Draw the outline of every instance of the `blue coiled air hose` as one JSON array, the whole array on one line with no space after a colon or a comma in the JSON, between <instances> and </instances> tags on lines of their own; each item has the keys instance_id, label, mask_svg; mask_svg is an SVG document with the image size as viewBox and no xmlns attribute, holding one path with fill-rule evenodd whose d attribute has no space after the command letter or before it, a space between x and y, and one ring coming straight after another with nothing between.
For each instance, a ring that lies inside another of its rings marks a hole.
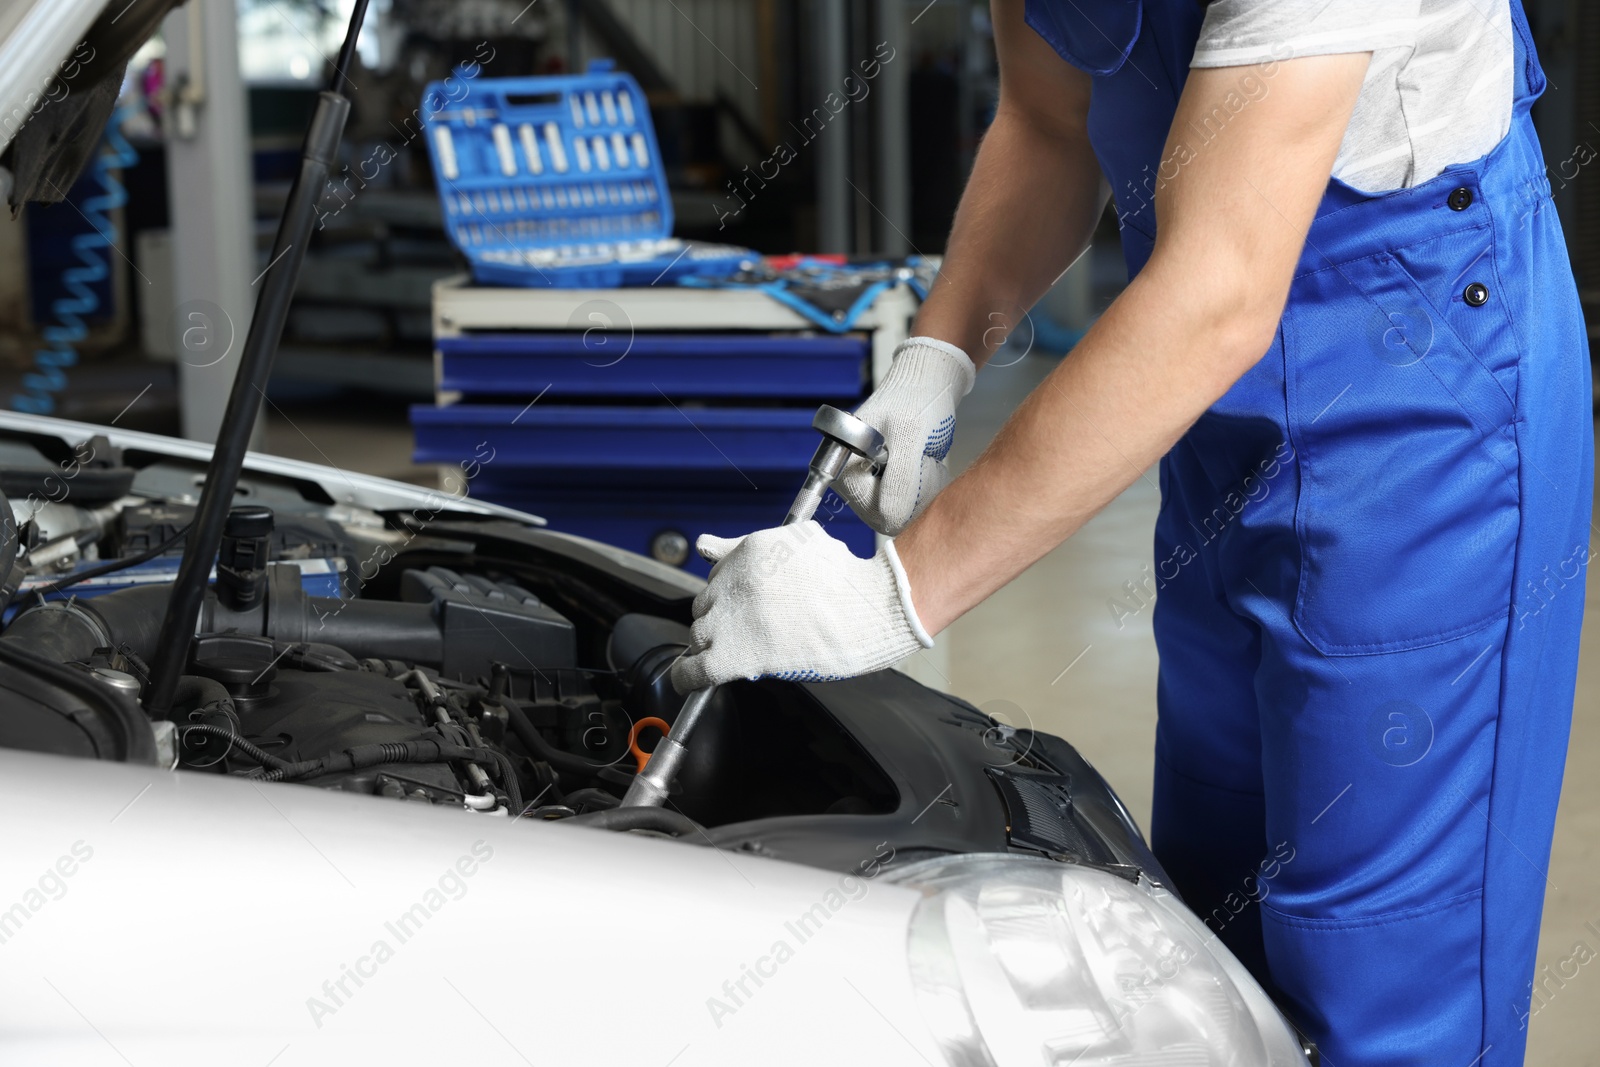
<instances>
[{"instance_id":1,"label":"blue coiled air hose","mask_svg":"<svg viewBox=\"0 0 1600 1067\"><path fill-rule=\"evenodd\" d=\"M35 352L35 371L22 376L23 391L12 396L12 409L33 414L52 414L56 407L56 397L67 385L66 369L78 363L77 346L89 335L85 319L100 309L100 300L93 286L109 277L105 248L114 247L118 234L108 214L128 203L126 190L112 172L137 163L138 155L120 131L124 122L135 110L127 105L115 111L105 133L105 145L90 169L102 192L84 201L79 208L90 224L90 231L72 238L72 248L80 263L64 270L61 283L69 294L54 301L51 308L58 323L41 331L46 345Z\"/></svg>"}]
</instances>

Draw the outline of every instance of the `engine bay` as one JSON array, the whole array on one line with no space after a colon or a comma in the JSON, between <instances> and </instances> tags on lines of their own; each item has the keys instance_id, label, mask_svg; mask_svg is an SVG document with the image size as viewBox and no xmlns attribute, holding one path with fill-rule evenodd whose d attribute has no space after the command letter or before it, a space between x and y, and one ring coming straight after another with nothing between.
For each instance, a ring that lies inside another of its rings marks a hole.
<instances>
[{"instance_id":1,"label":"engine bay","mask_svg":"<svg viewBox=\"0 0 1600 1067\"><path fill-rule=\"evenodd\" d=\"M513 817L568 818L616 809L650 747L668 728L684 702L667 679L672 662L688 646L687 603L694 583L649 594L636 574L615 575L551 558L493 558L443 509L388 515L292 497L282 486L247 477L227 521L215 571L169 717L150 723L157 761L179 771L278 781ZM138 490L179 485L166 461L136 468L102 437L82 442L47 476L44 454L25 456L13 441L0 448L0 485L17 504L1 554L12 589L0 649L65 668L132 715L147 688L163 610L194 508L192 490L153 498ZM803 689L775 681L727 686L669 812L646 828L668 833L777 816L892 812L899 800L890 779ZM12 704L2 727L7 746L123 759L139 747L115 744L114 715L37 698ZM62 499L41 498L55 483Z\"/></svg>"},{"instance_id":2,"label":"engine bay","mask_svg":"<svg viewBox=\"0 0 1600 1067\"><path fill-rule=\"evenodd\" d=\"M443 493L270 457L254 457L237 477L189 638L167 648L162 626L213 471L209 452L184 442L21 415L0 417L0 748L143 764L262 786L280 782L492 817L655 834L843 871L958 853L1024 851L1130 872L1159 869L1130 817L1100 775L1060 738L1007 724L891 669L827 684L766 679L722 685L708 706L662 807L623 805L624 797L686 703L669 682L670 666L689 644L692 599L704 583L652 559L543 528L539 519ZM156 706L152 665L164 652L179 664L166 706Z\"/></svg>"}]
</instances>

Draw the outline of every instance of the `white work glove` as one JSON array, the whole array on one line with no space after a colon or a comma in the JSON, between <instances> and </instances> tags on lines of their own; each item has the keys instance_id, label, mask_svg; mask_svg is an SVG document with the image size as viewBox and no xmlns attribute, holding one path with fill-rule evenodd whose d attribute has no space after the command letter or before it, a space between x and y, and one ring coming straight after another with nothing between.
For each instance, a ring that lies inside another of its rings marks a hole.
<instances>
[{"instance_id":1,"label":"white work glove","mask_svg":"<svg viewBox=\"0 0 1600 1067\"><path fill-rule=\"evenodd\" d=\"M956 405L972 389L977 369L961 348L928 337L912 337L897 347L889 373L855 413L882 433L889 451L888 465L879 476L873 476L865 459L851 457L834 488L870 528L889 536L898 535L952 478L945 461L953 439Z\"/></svg>"},{"instance_id":2,"label":"white work glove","mask_svg":"<svg viewBox=\"0 0 1600 1067\"><path fill-rule=\"evenodd\" d=\"M733 680L772 677L797 681L828 681L882 669L933 643L914 612L907 580L891 542L886 542L872 559L860 559L813 520L730 539L702 535L696 543L700 554L714 563L708 587L693 602L692 648L672 667L672 682L680 694Z\"/></svg>"}]
</instances>

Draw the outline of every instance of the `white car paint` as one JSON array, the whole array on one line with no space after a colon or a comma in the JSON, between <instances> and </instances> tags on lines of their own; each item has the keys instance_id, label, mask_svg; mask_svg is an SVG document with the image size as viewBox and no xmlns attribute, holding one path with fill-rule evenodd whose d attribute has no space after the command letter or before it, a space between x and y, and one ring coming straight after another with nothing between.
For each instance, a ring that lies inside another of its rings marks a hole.
<instances>
[{"instance_id":1,"label":"white car paint","mask_svg":"<svg viewBox=\"0 0 1600 1067\"><path fill-rule=\"evenodd\" d=\"M248 451L244 464L245 474L275 475L316 484L335 501L374 510L402 510L420 507L437 507L441 499L448 498L451 511L507 519L543 527L543 518L513 509L381 477L342 471L329 466ZM89 423L10 411L0 411L0 431L13 431L51 436L72 445L99 434L108 438L114 447L149 451L202 464L209 462L214 448L207 443Z\"/></svg>"},{"instance_id":2,"label":"white car paint","mask_svg":"<svg viewBox=\"0 0 1600 1067\"><path fill-rule=\"evenodd\" d=\"M108 6L108 0L8 0L0 5L0 151L4 150L41 103L71 90L71 84L53 83L62 71L62 59L73 56L100 12Z\"/></svg>"},{"instance_id":3,"label":"white car paint","mask_svg":"<svg viewBox=\"0 0 1600 1067\"><path fill-rule=\"evenodd\" d=\"M905 947L916 890L795 865L672 842L277 784L0 750L0 1059L23 1066L398 1064L553 1065L942 1064L914 1003ZM418 904L430 911L403 928L395 922Z\"/></svg>"}]
</instances>

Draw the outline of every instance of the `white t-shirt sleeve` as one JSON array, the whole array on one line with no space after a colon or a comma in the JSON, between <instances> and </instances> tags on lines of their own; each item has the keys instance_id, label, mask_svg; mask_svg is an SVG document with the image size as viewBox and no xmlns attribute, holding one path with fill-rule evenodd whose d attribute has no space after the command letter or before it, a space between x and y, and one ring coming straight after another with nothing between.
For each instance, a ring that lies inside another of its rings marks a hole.
<instances>
[{"instance_id":1,"label":"white t-shirt sleeve","mask_svg":"<svg viewBox=\"0 0 1600 1067\"><path fill-rule=\"evenodd\" d=\"M1306 56L1378 51L1389 48L1414 46L1421 0L1214 0L1208 6L1191 66L1200 68L1251 65Z\"/></svg>"}]
</instances>

